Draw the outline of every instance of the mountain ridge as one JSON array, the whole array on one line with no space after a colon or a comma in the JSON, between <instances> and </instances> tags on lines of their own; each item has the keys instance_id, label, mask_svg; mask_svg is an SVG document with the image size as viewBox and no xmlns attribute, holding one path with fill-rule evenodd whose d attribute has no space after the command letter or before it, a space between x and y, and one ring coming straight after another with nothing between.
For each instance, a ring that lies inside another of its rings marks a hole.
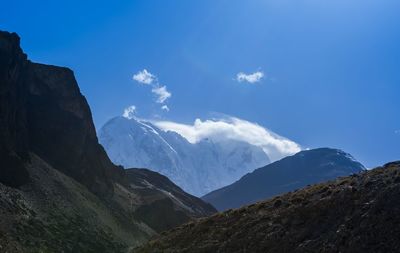
<instances>
[{"instance_id":1,"label":"mountain ridge","mask_svg":"<svg viewBox=\"0 0 400 253\"><path fill-rule=\"evenodd\" d=\"M245 175L240 179L232 184L207 194L201 198L214 205L219 210L225 210L231 208L235 208L274 196L280 194L304 187L307 185L335 179L336 177L349 175L365 169L363 165L357 161L350 155L338 149L326 148L320 148L302 151L292 156L286 157L278 161L257 169L252 172Z\"/></svg>"},{"instance_id":2,"label":"mountain ridge","mask_svg":"<svg viewBox=\"0 0 400 253\"><path fill-rule=\"evenodd\" d=\"M400 210L400 160L371 170L366 170L356 174L327 182L313 185L244 207L230 210L186 224L163 233L141 247L135 249L134 253L186 252L284 252L395 252L400 246L398 238L400 234L400 218L397 214Z\"/></svg>"}]
</instances>

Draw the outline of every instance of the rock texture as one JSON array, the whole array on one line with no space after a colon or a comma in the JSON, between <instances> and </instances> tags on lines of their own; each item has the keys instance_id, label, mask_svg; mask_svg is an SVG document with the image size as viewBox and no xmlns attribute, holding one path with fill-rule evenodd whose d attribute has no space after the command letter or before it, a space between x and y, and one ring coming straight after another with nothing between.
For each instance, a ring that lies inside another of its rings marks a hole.
<instances>
[{"instance_id":1,"label":"rock texture","mask_svg":"<svg viewBox=\"0 0 400 253\"><path fill-rule=\"evenodd\" d=\"M166 177L158 173L145 169L128 169L126 172L127 179L130 183L135 185L137 194L141 197L143 204L134 211L133 215L138 217L150 226L158 231L162 231L170 228L182 223L190 220L190 216L188 213L198 217L207 216L215 212L214 207L209 204L204 203L201 199L188 194L176 185ZM165 198L166 195L170 198Z\"/></svg>"},{"instance_id":2,"label":"rock texture","mask_svg":"<svg viewBox=\"0 0 400 253\"><path fill-rule=\"evenodd\" d=\"M287 157L266 166L258 169L244 176L235 183L212 192L202 197L202 199L212 204L219 210L225 210L231 208L236 208L280 194L304 187L307 185L326 181L334 179L340 176L346 176L353 173L357 173L365 169L363 165L357 161L350 155L340 150L327 148L320 148L311 150L302 151L292 156Z\"/></svg>"},{"instance_id":3,"label":"rock texture","mask_svg":"<svg viewBox=\"0 0 400 253\"><path fill-rule=\"evenodd\" d=\"M24 109L21 105L26 103L27 95L22 91L24 88L24 82L22 77L27 71L27 65L26 56L19 47L19 38L16 34L0 33L0 101L0 157L2 164L0 172L0 182L12 186L19 186L27 182L29 177L24 164L28 159L28 143L27 139L28 131L26 128L26 114Z\"/></svg>"},{"instance_id":4,"label":"rock texture","mask_svg":"<svg viewBox=\"0 0 400 253\"><path fill-rule=\"evenodd\" d=\"M141 248L133 251L137 253L149 252L156 253L189 252L193 253L200 252L328 252L397 252L400 247L400 215L400 161L387 164L370 171L366 171L325 183L315 185L290 193L275 197L269 200L238 209L220 213L198 221L189 223L162 234L159 238L151 241Z\"/></svg>"},{"instance_id":5,"label":"rock texture","mask_svg":"<svg viewBox=\"0 0 400 253\"><path fill-rule=\"evenodd\" d=\"M126 172L122 167L114 165L98 142L89 107L77 84L72 71L66 68L32 63L22 51L19 45L19 38L15 33L0 32L0 213L0 252L124 252L130 247L140 244L159 232L195 218L211 214L216 210L210 205L184 192L165 178L159 175L146 170L138 172ZM169 217L156 216L152 221L146 216L148 212L160 212L160 209L168 213Z\"/></svg>"},{"instance_id":6,"label":"rock texture","mask_svg":"<svg viewBox=\"0 0 400 253\"><path fill-rule=\"evenodd\" d=\"M112 180L123 173L121 168L119 172L108 158L103 149L98 143L93 124L90 110L85 98L81 94L72 71L66 68L33 63L29 61L19 46L19 37L15 34L0 32L0 78L1 82L0 95L1 104L0 119L1 140L0 151L7 163L1 171L0 181L11 186L17 186L27 182L27 174L23 164L29 160L28 152L32 151L59 170L84 184L92 191L101 194L112 194Z\"/></svg>"}]
</instances>

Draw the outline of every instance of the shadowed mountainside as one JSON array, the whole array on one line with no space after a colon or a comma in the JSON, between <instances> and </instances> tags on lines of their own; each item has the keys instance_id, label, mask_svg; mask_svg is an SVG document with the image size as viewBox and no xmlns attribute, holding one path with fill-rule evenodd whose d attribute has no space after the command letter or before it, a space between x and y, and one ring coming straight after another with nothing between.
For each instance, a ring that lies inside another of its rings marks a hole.
<instances>
[{"instance_id":1,"label":"shadowed mountainside","mask_svg":"<svg viewBox=\"0 0 400 253\"><path fill-rule=\"evenodd\" d=\"M353 173L357 173L365 169L363 165L355 160L352 156L338 149L323 148L302 151L292 156L287 157L249 173L236 182L232 184L212 192L202 197L202 199L212 204L219 210L225 210L231 208L236 208L275 196L284 193L304 187L307 185L318 183L334 179L340 176L346 176Z\"/></svg>"},{"instance_id":2,"label":"shadowed mountainside","mask_svg":"<svg viewBox=\"0 0 400 253\"><path fill-rule=\"evenodd\" d=\"M146 170L126 170L113 164L98 141L89 107L77 84L72 71L68 68L32 63L23 52L19 44L19 38L15 33L0 32L0 216L0 251L9 252L125 252L129 247L136 246L159 232L195 218L211 214L216 211L212 206L186 193L162 176ZM161 209L167 213L168 217L154 216L151 221L148 217L148 213L158 213Z\"/></svg>"},{"instance_id":3,"label":"shadowed mountainside","mask_svg":"<svg viewBox=\"0 0 400 253\"><path fill-rule=\"evenodd\" d=\"M189 223L164 233L141 248L134 251L136 253L150 252L154 253L161 252L167 253L180 252L280 252L397 252L400 247L400 218L398 214L400 210L400 160L375 169L332 181L311 186L245 207L216 214L210 217Z\"/></svg>"}]
</instances>

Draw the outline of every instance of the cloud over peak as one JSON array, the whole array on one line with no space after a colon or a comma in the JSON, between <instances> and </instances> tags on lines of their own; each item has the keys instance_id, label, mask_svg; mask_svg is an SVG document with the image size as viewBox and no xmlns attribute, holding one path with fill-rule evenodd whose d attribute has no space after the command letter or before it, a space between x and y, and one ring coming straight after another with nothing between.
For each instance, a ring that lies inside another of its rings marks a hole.
<instances>
[{"instance_id":1,"label":"cloud over peak","mask_svg":"<svg viewBox=\"0 0 400 253\"><path fill-rule=\"evenodd\" d=\"M132 105L124 109L123 115L122 116L126 118L130 119L134 118L134 116L136 113L136 106Z\"/></svg>"},{"instance_id":2,"label":"cloud over peak","mask_svg":"<svg viewBox=\"0 0 400 253\"><path fill-rule=\"evenodd\" d=\"M253 73L247 74L243 72L239 72L236 76L236 81L241 82L255 83L260 81L264 76L264 74L262 71L258 71Z\"/></svg>"},{"instance_id":3,"label":"cloud over peak","mask_svg":"<svg viewBox=\"0 0 400 253\"><path fill-rule=\"evenodd\" d=\"M278 135L271 131L257 124L241 119L233 117L228 117L224 119L203 120L196 119L192 125L179 123L170 121L156 121L152 123L158 127L166 131L168 130L176 132L183 136L191 143L195 143L205 138L209 138L217 141L225 138L247 142L253 145L261 147L268 156L270 157L271 161L276 161L286 156L294 154L300 151L301 149L300 145L288 139Z\"/></svg>"}]
</instances>

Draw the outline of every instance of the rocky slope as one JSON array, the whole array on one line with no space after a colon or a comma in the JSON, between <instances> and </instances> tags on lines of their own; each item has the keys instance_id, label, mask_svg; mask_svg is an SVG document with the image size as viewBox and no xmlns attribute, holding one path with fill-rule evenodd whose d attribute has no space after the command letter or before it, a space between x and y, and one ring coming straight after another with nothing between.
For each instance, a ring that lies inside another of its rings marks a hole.
<instances>
[{"instance_id":1,"label":"rocky slope","mask_svg":"<svg viewBox=\"0 0 400 253\"><path fill-rule=\"evenodd\" d=\"M144 170L137 172L126 171L112 163L97 139L89 107L85 99L80 92L72 71L66 68L32 63L22 51L19 45L19 37L15 34L0 31L0 207L0 252L125 252L128 248L144 242L151 236L193 218L208 215L215 212L214 208L195 197L189 195L160 175ZM154 216L151 221L147 216L148 212L160 212L160 209L168 213L168 217Z\"/></svg>"},{"instance_id":2,"label":"rocky slope","mask_svg":"<svg viewBox=\"0 0 400 253\"><path fill-rule=\"evenodd\" d=\"M140 205L133 213L133 215L141 220L157 231L162 231L170 228L187 221L192 217L200 217L209 215L215 212L215 208L210 205L205 203L200 199L188 194L185 192L166 177L155 172L145 169L128 169L125 173L130 184L135 185L136 191L137 193L145 204Z\"/></svg>"},{"instance_id":3,"label":"rocky slope","mask_svg":"<svg viewBox=\"0 0 400 253\"><path fill-rule=\"evenodd\" d=\"M212 192L202 197L202 199L212 204L219 210L225 210L231 208L235 208L274 196L280 194L304 187L307 185L326 181L334 179L340 176L346 176L353 173L357 173L365 169L363 165L355 160L352 156L340 150L327 148L321 148L310 150L302 151L292 156L287 157L266 166L258 169L244 176L235 183Z\"/></svg>"},{"instance_id":4,"label":"rocky slope","mask_svg":"<svg viewBox=\"0 0 400 253\"><path fill-rule=\"evenodd\" d=\"M310 186L300 190L275 197L269 200L241 208L217 214L210 217L186 224L165 233L134 252L139 253L150 252L154 253L161 252L231 252L366 252L397 252L400 247L400 215L400 161L371 170L325 183Z\"/></svg>"},{"instance_id":5,"label":"rocky slope","mask_svg":"<svg viewBox=\"0 0 400 253\"><path fill-rule=\"evenodd\" d=\"M173 131L163 131L150 122L132 117L115 117L107 122L99 131L99 141L104 147L112 161L127 168L134 167L144 167L160 173L166 176L186 191L197 196L201 196L211 191L233 183L245 174L269 163L269 158L261 148L241 141L226 139L217 140L204 139L196 143L190 143L185 138Z\"/></svg>"}]
</instances>

